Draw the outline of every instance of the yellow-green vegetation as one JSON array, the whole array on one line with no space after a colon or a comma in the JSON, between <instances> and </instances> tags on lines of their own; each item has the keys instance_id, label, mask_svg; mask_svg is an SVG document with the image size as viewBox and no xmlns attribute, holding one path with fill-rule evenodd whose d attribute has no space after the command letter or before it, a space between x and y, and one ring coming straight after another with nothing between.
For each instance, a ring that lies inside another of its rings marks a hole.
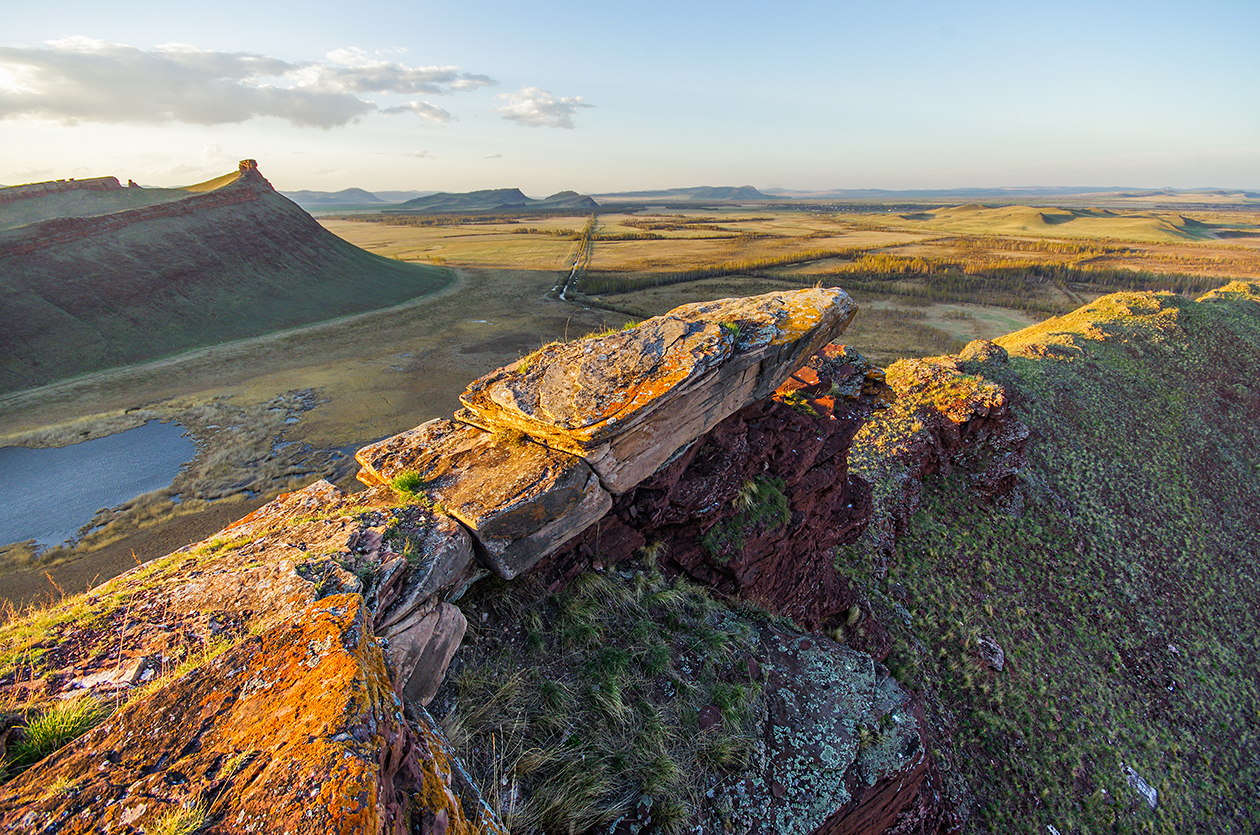
<instances>
[{"instance_id":1,"label":"yellow-green vegetation","mask_svg":"<svg viewBox=\"0 0 1260 835\"><path fill-rule=\"evenodd\" d=\"M226 636L221 635L208 638L203 641L198 649L186 648L185 656L172 670L169 675L172 679L181 677L194 669L202 667L236 645L237 641Z\"/></svg>"},{"instance_id":2,"label":"yellow-green vegetation","mask_svg":"<svg viewBox=\"0 0 1260 835\"><path fill-rule=\"evenodd\" d=\"M150 835L192 835L209 821L209 813L205 804L200 801L195 801L187 805L168 811L156 820L146 831Z\"/></svg>"},{"instance_id":3,"label":"yellow-green vegetation","mask_svg":"<svg viewBox=\"0 0 1260 835\"><path fill-rule=\"evenodd\" d=\"M529 436L524 432L517 428L500 426L495 428L492 434L492 438L496 444L513 448L519 448L525 446L529 441Z\"/></svg>"},{"instance_id":4,"label":"yellow-green vegetation","mask_svg":"<svg viewBox=\"0 0 1260 835\"><path fill-rule=\"evenodd\" d=\"M109 714L109 708L89 695L58 702L40 711L25 724L20 741L10 747L3 770L10 776L20 772L87 732L104 720Z\"/></svg>"},{"instance_id":5,"label":"yellow-green vegetation","mask_svg":"<svg viewBox=\"0 0 1260 835\"><path fill-rule=\"evenodd\" d=\"M45 657L57 647L58 635L67 630L88 629L105 623L160 581L208 556L230 547L238 547L250 539L217 540L192 551L179 551L148 562L86 593L68 596L47 605L33 605L20 612L10 604L1 612L7 619L0 627L0 680L19 676L34 681L50 672Z\"/></svg>"},{"instance_id":6,"label":"yellow-green vegetation","mask_svg":"<svg viewBox=\"0 0 1260 835\"><path fill-rule=\"evenodd\" d=\"M1260 475L1255 451L1260 448L1260 285L1236 283L1195 303L1175 295L1118 294L999 341L1012 353L1008 362L968 362L967 370L1007 387L1019 416L1032 430L1018 513L980 506L957 477L927 482L921 507L899 538L886 576L844 562L883 608L897 643L889 664L902 679L939 697L935 718L954 727L953 794L975 798L969 831L1001 833L1053 827L1061 832L1251 832L1260 814L1260 696L1254 602L1259 597ZM981 659L980 640L996 641L1007 659L1001 673ZM1155 809L1132 788L1129 768L1159 792Z\"/></svg>"},{"instance_id":7,"label":"yellow-green vegetation","mask_svg":"<svg viewBox=\"0 0 1260 835\"><path fill-rule=\"evenodd\" d=\"M513 833L580 832L634 813L647 814L663 832L683 832L706 791L729 770L747 766L756 744L756 718L763 709L760 686L734 674L750 656L756 633L747 619L685 580L667 581L653 563L650 569L624 565L616 572L583 574L562 592L548 597L531 579L482 583L459 602L470 623L470 633L431 710L439 717L450 741ZM699 726L700 709L715 705L722 721L702 731Z\"/></svg>"},{"instance_id":8,"label":"yellow-green vegetation","mask_svg":"<svg viewBox=\"0 0 1260 835\"><path fill-rule=\"evenodd\" d=\"M1169 212L1113 211L1107 209L1012 206L987 206L968 204L942 208L933 211L902 215L883 220L884 225L901 228L923 228L940 231L991 235L998 234L1129 240L1171 243L1211 239L1211 227L1182 214Z\"/></svg>"},{"instance_id":9,"label":"yellow-green vegetation","mask_svg":"<svg viewBox=\"0 0 1260 835\"><path fill-rule=\"evenodd\" d=\"M702 548L717 560L724 563L743 550L747 535L757 531L772 531L783 527L791 520L782 478L759 476L743 483L732 500L737 514L710 528L702 538Z\"/></svg>"},{"instance_id":10,"label":"yellow-green vegetation","mask_svg":"<svg viewBox=\"0 0 1260 835\"><path fill-rule=\"evenodd\" d=\"M432 501L425 491L428 483L417 471L405 471L391 479L390 486L403 502L416 503L431 507Z\"/></svg>"}]
</instances>

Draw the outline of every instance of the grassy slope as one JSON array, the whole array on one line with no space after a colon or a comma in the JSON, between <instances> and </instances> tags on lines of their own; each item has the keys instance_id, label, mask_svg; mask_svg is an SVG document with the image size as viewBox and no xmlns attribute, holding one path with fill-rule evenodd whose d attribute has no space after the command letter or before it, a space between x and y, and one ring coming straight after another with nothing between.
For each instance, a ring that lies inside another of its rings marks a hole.
<instances>
[{"instance_id":1,"label":"grassy slope","mask_svg":"<svg viewBox=\"0 0 1260 835\"><path fill-rule=\"evenodd\" d=\"M136 188L122 188L117 190L105 191L84 190L63 192L33 199L20 200L6 205L0 211L0 231L9 233L0 235L0 239L15 237L22 233L13 231L28 224L59 217L78 217L100 215L180 200L189 196L185 189Z\"/></svg>"},{"instance_id":2,"label":"grassy slope","mask_svg":"<svg viewBox=\"0 0 1260 835\"><path fill-rule=\"evenodd\" d=\"M1027 504L1018 518L976 506L955 479L928 483L922 507L901 539L885 587L914 613L913 627L902 629L894 666L940 696L946 718L956 722L957 762L976 803L969 831L1150 832L1253 832L1260 819L1260 695L1254 601L1260 597L1260 422L1260 285L1235 283L1196 302L1170 295L1118 294L998 341L1011 351L1009 363L976 364L967 369L1004 384L1017 397L1017 412L1033 431L1022 487ZM1009 659L1005 672L995 673L978 660L978 637L996 638ZM1128 783L1128 766L1159 791L1158 808L1151 810Z\"/></svg>"},{"instance_id":3,"label":"grassy slope","mask_svg":"<svg viewBox=\"0 0 1260 835\"><path fill-rule=\"evenodd\" d=\"M0 393L39 385L62 378L175 354L186 350L385 307L440 289L451 279L448 270L402 263L367 253L327 232L293 203L273 192L250 202L203 210L195 216L154 219L27 255L5 257L0 269L0 317L7 323L0 335Z\"/></svg>"},{"instance_id":4,"label":"grassy slope","mask_svg":"<svg viewBox=\"0 0 1260 835\"><path fill-rule=\"evenodd\" d=\"M1042 208L1025 206L1009 206L989 207L970 204L964 206L950 207L919 215L904 216L897 225L960 233L1050 236L1054 237L1113 238L1128 240L1167 243L1207 240L1212 237L1204 225L1177 214L1167 213L1116 213L1101 209Z\"/></svg>"}]
</instances>

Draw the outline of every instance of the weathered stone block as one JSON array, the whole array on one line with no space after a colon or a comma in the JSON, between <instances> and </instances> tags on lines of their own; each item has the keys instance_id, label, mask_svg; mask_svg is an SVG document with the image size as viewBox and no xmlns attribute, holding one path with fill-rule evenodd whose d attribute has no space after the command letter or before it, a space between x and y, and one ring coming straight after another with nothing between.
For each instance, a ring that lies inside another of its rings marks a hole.
<instances>
[{"instance_id":1,"label":"weathered stone block","mask_svg":"<svg viewBox=\"0 0 1260 835\"><path fill-rule=\"evenodd\" d=\"M742 407L769 395L809 356L840 334L855 314L857 305L840 289L814 289L686 305L622 333L550 346L518 365L503 368L472 383L460 398L466 408L456 416L487 429L506 427L527 434L552 448L569 451L587 460L610 492L622 493L658 469L678 449Z\"/></svg>"},{"instance_id":2,"label":"weathered stone block","mask_svg":"<svg viewBox=\"0 0 1260 835\"><path fill-rule=\"evenodd\" d=\"M467 623L462 613L457 607L447 603L437 603L413 611L405 618L382 631L382 635L388 640L388 657L394 669L396 686L404 698L427 705L432 699L442 681L453 654L458 648L466 630Z\"/></svg>"},{"instance_id":3,"label":"weathered stone block","mask_svg":"<svg viewBox=\"0 0 1260 835\"><path fill-rule=\"evenodd\" d=\"M440 593L460 588L480 570L476 566L472 541L465 528L448 516L418 506L407 510L403 518L395 521L401 536L405 537L406 558L397 557L381 567L373 596L376 603L375 623L378 633L387 634L389 627L410 616L412 611Z\"/></svg>"},{"instance_id":4,"label":"weathered stone block","mask_svg":"<svg viewBox=\"0 0 1260 835\"><path fill-rule=\"evenodd\" d=\"M387 483L400 473L415 472L421 478L423 493L471 530L488 565L503 578L512 579L604 515L611 506L611 498L581 458L534 443L522 437L488 433L476 427L448 420L435 420L360 450L356 457L363 468L358 477L366 484Z\"/></svg>"},{"instance_id":5,"label":"weathered stone block","mask_svg":"<svg viewBox=\"0 0 1260 835\"><path fill-rule=\"evenodd\" d=\"M208 801L216 832L404 833L419 818L443 821L450 835L503 829L482 802L464 803L449 789L450 769L446 752L434 744L427 726L420 733L406 721L359 595L339 595L319 600L291 620L241 642L211 662L123 706L107 722L7 784L0 800L0 829L7 831L108 832L137 834L154 831L160 822L199 799ZM59 779L74 789L51 793L46 788ZM423 797L421 809L410 798Z\"/></svg>"}]
</instances>

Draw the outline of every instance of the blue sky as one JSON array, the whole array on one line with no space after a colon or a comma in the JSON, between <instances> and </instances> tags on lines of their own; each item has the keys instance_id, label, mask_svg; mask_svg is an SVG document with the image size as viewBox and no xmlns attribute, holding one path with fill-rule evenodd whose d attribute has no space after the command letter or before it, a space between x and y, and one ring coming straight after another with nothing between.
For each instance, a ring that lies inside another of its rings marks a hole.
<instances>
[{"instance_id":1,"label":"blue sky","mask_svg":"<svg viewBox=\"0 0 1260 835\"><path fill-rule=\"evenodd\" d=\"M253 156L278 189L470 189L515 186L537 197L566 188L587 192L699 185L743 185L805 189L1061 185L1260 188L1260 3L1249 2L942 2L643 3L363 2L194 3L60 0L7 11L0 42L0 183L108 175L154 185L185 185L232 170L237 159Z\"/></svg>"}]
</instances>

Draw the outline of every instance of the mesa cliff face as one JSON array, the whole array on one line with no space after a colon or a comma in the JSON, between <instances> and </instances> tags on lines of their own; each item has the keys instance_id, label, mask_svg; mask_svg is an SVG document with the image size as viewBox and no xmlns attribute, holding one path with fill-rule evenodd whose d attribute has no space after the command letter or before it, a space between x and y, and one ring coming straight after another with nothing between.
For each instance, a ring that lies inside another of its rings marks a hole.
<instances>
[{"instance_id":1,"label":"mesa cliff face","mask_svg":"<svg viewBox=\"0 0 1260 835\"><path fill-rule=\"evenodd\" d=\"M0 188L0 316L7 324L0 338L0 393L42 385L58 379L394 304L438 289L451 279L447 271L401 263L365 252L324 230L315 220L272 188L252 160L245 160L237 173L188 189L123 188L112 178Z\"/></svg>"},{"instance_id":2,"label":"mesa cliff face","mask_svg":"<svg viewBox=\"0 0 1260 835\"><path fill-rule=\"evenodd\" d=\"M898 450L907 485L934 469L967 468L990 499L1005 492L1027 437L992 384L974 396L975 381L956 368L911 369L888 382L855 352L833 345L857 308L837 289L814 289L684 307L627 331L551 347L471 384L456 419L431 422L359 451L367 491L348 495L322 481L278 499L209 540L145 565L4 635L8 668L0 680L13 705L90 694L109 696L117 708L98 728L25 769L0 790L0 826L12 831L85 832L105 821L112 831L139 833L193 806L207 831L500 832L499 816L523 802L513 781L479 789L427 710L468 627L458 598L487 575L562 589L580 575L635 576L617 566L634 563L749 601L782 618L745 626L750 656L730 686L765 693L765 710L750 719L760 737L748 759L723 761L721 784L685 813L701 831L927 833L950 831L956 822L932 752L936 737L916 694L905 691L881 664L889 645L865 594L836 570L837 550L871 527L871 486L849 468L849 448L863 427L906 397L924 417L917 442ZM647 790L608 824L654 828ZM719 707L702 707L700 730L731 722ZM947 401L936 395L965 381L973 394ZM908 460L935 449L927 463Z\"/></svg>"}]
</instances>

